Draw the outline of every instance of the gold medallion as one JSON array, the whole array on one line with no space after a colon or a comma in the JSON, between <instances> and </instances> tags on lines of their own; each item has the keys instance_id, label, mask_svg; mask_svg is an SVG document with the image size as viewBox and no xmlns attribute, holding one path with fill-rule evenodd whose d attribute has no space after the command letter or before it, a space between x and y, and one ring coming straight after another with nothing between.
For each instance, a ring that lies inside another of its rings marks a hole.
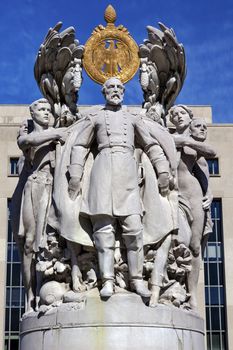
<instances>
[{"instance_id":1,"label":"gold medallion","mask_svg":"<svg viewBox=\"0 0 233 350\"><path fill-rule=\"evenodd\" d=\"M139 67L140 62L138 54L139 50L138 46L131 36L126 28L121 25L116 27L114 23L116 20L116 13L113 7L110 4L105 11L104 17L107 23L107 26L100 25L94 29L93 33L86 43L83 60L83 64L84 68L91 79L100 84L102 84L108 79L112 77L117 77L124 83L125 83L134 77Z\"/></svg>"}]
</instances>

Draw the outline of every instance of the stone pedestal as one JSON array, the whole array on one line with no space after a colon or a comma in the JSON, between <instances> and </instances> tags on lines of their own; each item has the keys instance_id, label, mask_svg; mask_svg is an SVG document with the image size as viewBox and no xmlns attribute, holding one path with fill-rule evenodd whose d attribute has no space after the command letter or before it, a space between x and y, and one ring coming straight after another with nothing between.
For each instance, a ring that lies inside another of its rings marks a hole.
<instances>
[{"instance_id":1,"label":"stone pedestal","mask_svg":"<svg viewBox=\"0 0 233 350\"><path fill-rule=\"evenodd\" d=\"M106 301L101 301L97 293L94 290L87 298L77 303L68 303L52 309L45 314L41 316L35 313L28 314L21 322L21 350L153 350L204 350L204 322L199 316L191 312L181 310L177 308L163 305L159 305L155 308L149 308L138 295L131 293L119 293L114 295Z\"/></svg>"}]
</instances>

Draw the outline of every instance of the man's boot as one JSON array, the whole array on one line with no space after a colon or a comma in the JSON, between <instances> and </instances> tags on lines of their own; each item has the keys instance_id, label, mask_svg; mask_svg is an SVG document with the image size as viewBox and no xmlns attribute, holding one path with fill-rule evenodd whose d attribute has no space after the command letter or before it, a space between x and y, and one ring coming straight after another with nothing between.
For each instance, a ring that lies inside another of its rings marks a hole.
<instances>
[{"instance_id":1,"label":"man's boot","mask_svg":"<svg viewBox=\"0 0 233 350\"><path fill-rule=\"evenodd\" d=\"M105 283L104 281L103 286L101 290L100 291L100 296L103 298L111 297L114 293L114 281L112 280L105 280Z\"/></svg>"},{"instance_id":2,"label":"man's boot","mask_svg":"<svg viewBox=\"0 0 233 350\"><path fill-rule=\"evenodd\" d=\"M143 279L132 279L130 283L131 290L137 292L135 293L143 297L150 297L151 295L151 293L145 285Z\"/></svg>"},{"instance_id":3,"label":"man's boot","mask_svg":"<svg viewBox=\"0 0 233 350\"><path fill-rule=\"evenodd\" d=\"M100 275L102 282L102 288L100 291L100 296L103 298L107 298L112 296L114 292L114 262L115 240L115 233L113 224L104 225L104 221L108 222L109 218L104 220L104 215L102 219L102 223L100 217L100 222L92 220L94 229L97 227L98 229L94 232L93 236L95 244L98 254L98 260Z\"/></svg>"}]
</instances>

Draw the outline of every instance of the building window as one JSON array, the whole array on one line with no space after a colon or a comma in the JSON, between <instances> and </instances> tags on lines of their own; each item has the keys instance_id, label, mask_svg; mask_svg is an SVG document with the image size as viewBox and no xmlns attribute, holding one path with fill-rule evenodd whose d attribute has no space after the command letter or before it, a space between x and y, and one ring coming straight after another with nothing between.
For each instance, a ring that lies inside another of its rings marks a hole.
<instances>
[{"instance_id":1,"label":"building window","mask_svg":"<svg viewBox=\"0 0 233 350\"><path fill-rule=\"evenodd\" d=\"M219 175L219 162L218 158L214 158L212 159L208 159L207 161L209 169L209 174L212 176Z\"/></svg>"},{"instance_id":2,"label":"building window","mask_svg":"<svg viewBox=\"0 0 233 350\"><path fill-rule=\"evenodd\" d=\"M12 176L18 176L18 165L17 167L19 159L18 157L10 157L9 171L9 175Z\"/></svg>"},{"instance_id":3,"label":"building window","mask_svg":"<svg viewBox=\"0 0 233 350\"><path fill-rule=\"evenodd\" d=\"M5 320L5 350L18 350L19 342L19 322L24 311L24 305L25 301L24 290L21 271L20 260L17 247L14 241L10 223L10 218L11 202L12 201L8 200L8 232L7 255L7 262L6 285L6 297Z\"/></svg>"},{"instance_id":4,"label":"building window","mask_svg":"<svg viewBox=\"0 0 233 350\"><path fill-rule=\"evenodd\" d=\"M222 226L222 214L221 201L217 199L213 201L211 211L213 223L213 231L208 240L204 255L205 290L205 298L207 342L207 350L228 350L227 341L227 333L226 310L225 294L224 269L223 239Z\"/></svg>"}]
</instances>

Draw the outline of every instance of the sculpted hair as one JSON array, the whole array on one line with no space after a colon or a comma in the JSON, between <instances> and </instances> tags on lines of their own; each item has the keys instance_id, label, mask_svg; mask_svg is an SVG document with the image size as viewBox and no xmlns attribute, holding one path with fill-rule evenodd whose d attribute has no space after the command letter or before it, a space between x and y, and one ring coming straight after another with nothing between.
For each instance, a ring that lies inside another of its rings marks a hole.
<instances>
[{"instance_id":1,"label":"sculpted hair","mask_svg":"<svg viewBox=\"0 0 233 350\"><path fill-rule=\"evenodd\" d=\"M196 122L198 122L196 121L203 122L206 126L207 124L204 118L198 117L193 117L190 125L192 125Z\"/></svg>"},{"instance_id":2,"label":"sculpted hair","mask_svg":"<svg viewBox=\"0 0 233 350\"><path fill-rule=\"evenodd\" d=\"M40 104L44 104L46 103L50 105L47 99L43 98L39 99L33 102L32 103L29 107L29 109L31 114L31 116L33 112L35 107L39 104L42 103Z\"/></svg>"},{"instance_id":3,"label":"sculpted hair","mask_svg":"<svg viewBox=\"0 0 233 350\"><path fill-rule=\"evenodd\" d=\"M122 84L124 91L125 89L125 87L119 78L115 77L110 77L112 78L107 79L102 86L102 90L101 90L103 95L105 95L106 86L109 81L113 79L117 80Z\"/></svg>"},{"instance_id":4,"label":"sculpted hair","mask_svg":"<svg viewBox=\"0 0 233 350\"><path fill-rule=\"evenodd\" d=\"M174 111L175 111L177 107L179 107L185 110L189 115L190 119L193 119L194 115L193 117L193 113L186 105L178 104L180 105L176 105L170 108L168 112L169 118L169 119L172 123L173 117Z\"/></svg>"}]
</instances>

